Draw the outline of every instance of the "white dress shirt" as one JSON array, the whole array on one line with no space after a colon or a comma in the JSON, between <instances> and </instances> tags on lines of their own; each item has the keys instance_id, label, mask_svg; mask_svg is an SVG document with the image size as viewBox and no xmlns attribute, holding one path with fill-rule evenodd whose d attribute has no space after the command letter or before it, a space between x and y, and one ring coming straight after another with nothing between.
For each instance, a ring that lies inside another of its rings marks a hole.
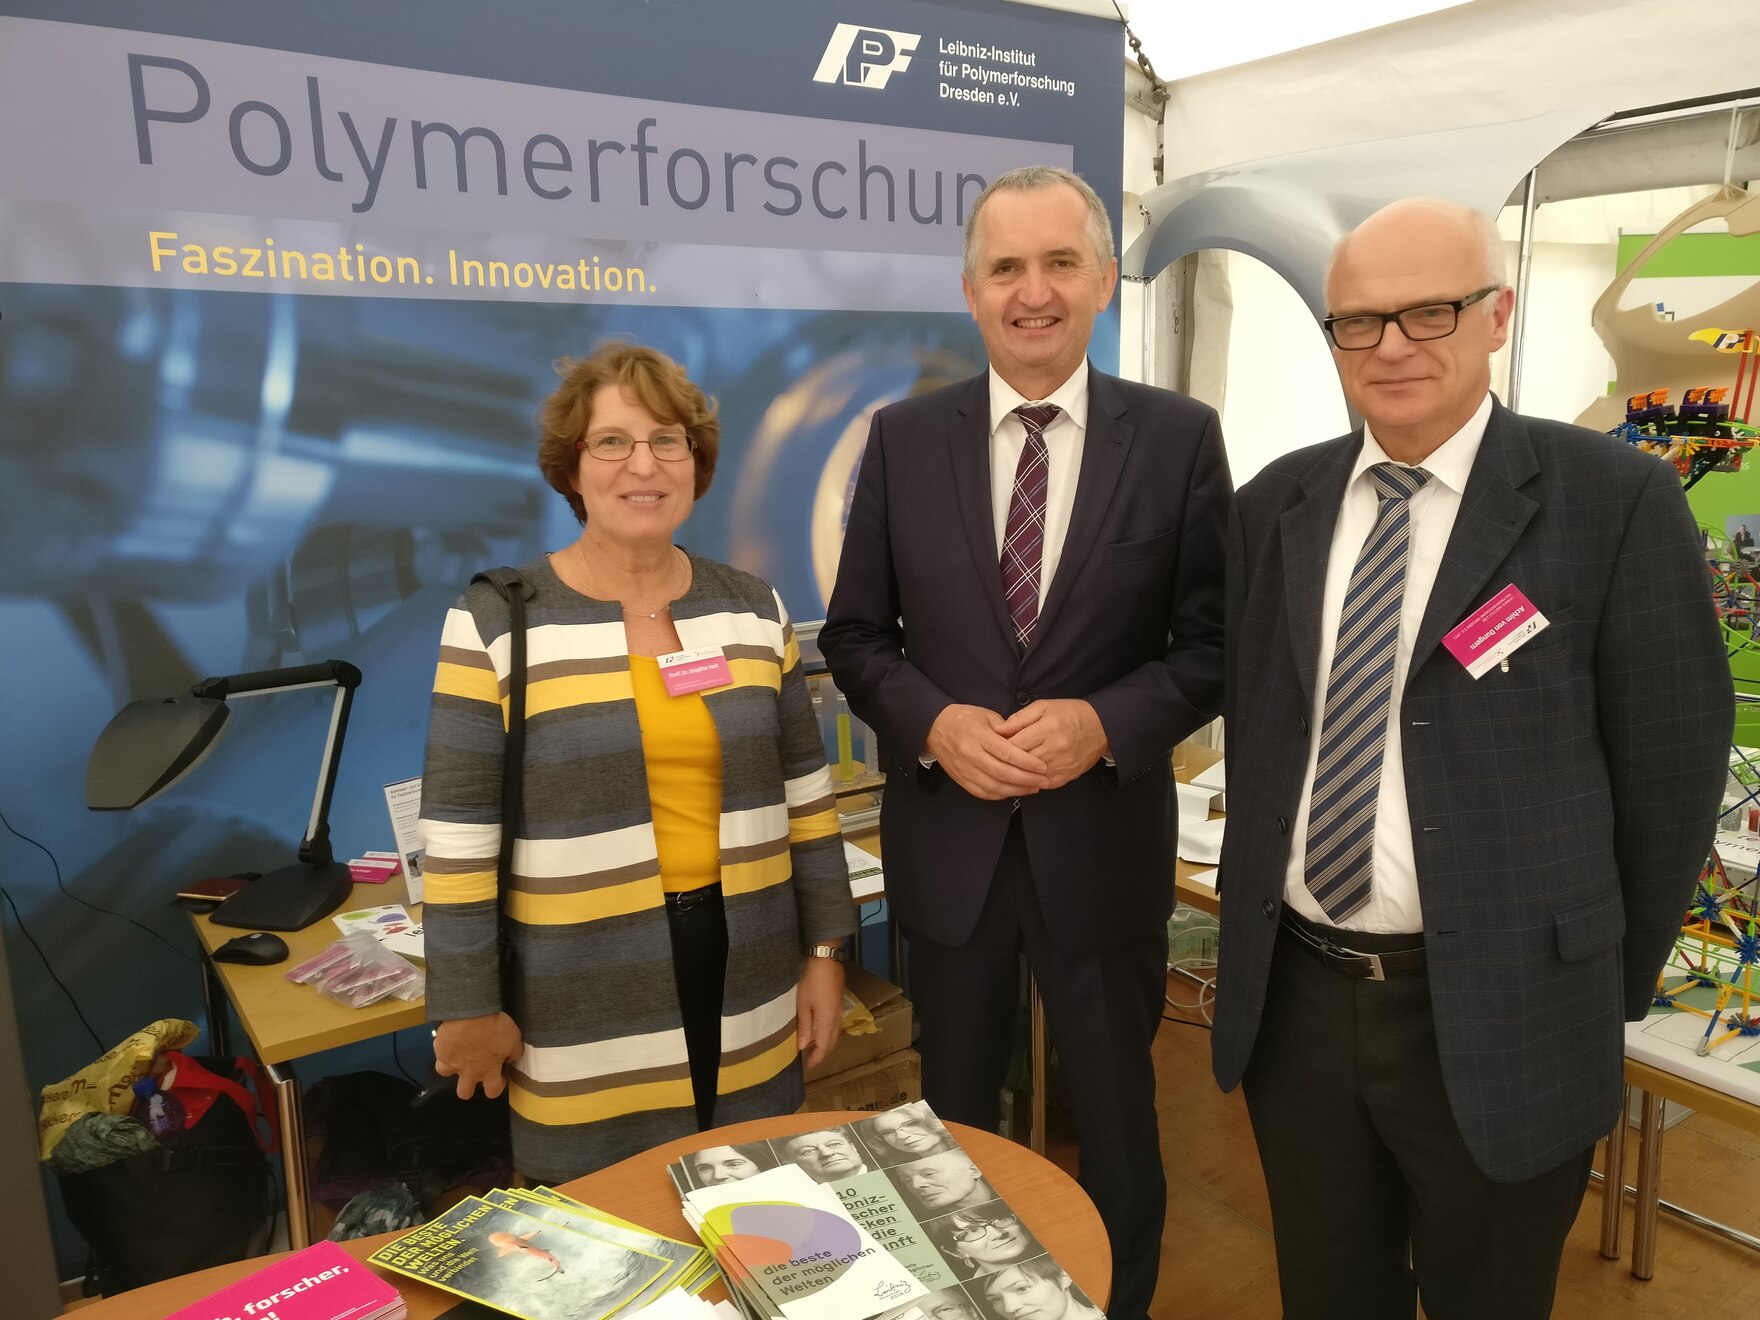
<instances>
[{"instance_id":1,"label":"white dress shirt","mask_svg":"<svg viewBox=\"0 0 1760 1320\"><path fill-rule=\"evenodd\" d=\"M1414 643L1492 410L1489 394L1467 423L1419 464L1431 478L1409 501L1410 538L1372 850L1372 886L1369 901L1342 923L1345 928L1381 933L1418 933L1424 929L1403 771L1400 711ZM1351 574L1378 513L1378 496L1366 470L1378 463L1391 461L1365 425L1362 447L1344 493L1330 548L1323 599L1310 744L1302 793L1293 826L1284 900L1301 915L1323 924L1332 924L1305 884L1305 848L1311 798L1339 621Z\"/></svg>"},{"instance_id":2,"label":"white dress shirt","mask_svg":"<svg viewBox=\"0 0 1760 1320\"><path fill-rule=\"evenodd\" d=\"M1042 432L1049 460L1038 600L1041 609L1059 562L1073 511L1086 432L1089 363L1084 359L1070 378L1044 400L1027 400L1012 388L992 368L988 371L990 408L989 447L993 520L998 557L995 566L1000 585L1000 550L1006 539L1006 524L1017 468L1026 443L1026 425L1012 410L1026 403L1054 403L1061 412ZM935 765L934 757L919 755L919 763L926 768ZM1109 765L1115 764L1110 756L1101 758Z\"/></svg>"},{"instance_id":3,"label":"white dress shirt","mask_svg":"<svg viewBox=\"0 0 1760 1320\"><path fill-rule=\"evenodd\" d=\"M1043 433L1049 459L1039 597L1040 608L1057 569L1072 514L1084 446L1087 414L1088 366L1085 358L1068 380L1043 400L1027 400L1004 381L992 367L989 371L991 488L996 546L1000 557L1017 468L1026 443L1026 425L1012 410L1026 403L1051 403L1061 410Z\"/></svg>"}]
</instances>

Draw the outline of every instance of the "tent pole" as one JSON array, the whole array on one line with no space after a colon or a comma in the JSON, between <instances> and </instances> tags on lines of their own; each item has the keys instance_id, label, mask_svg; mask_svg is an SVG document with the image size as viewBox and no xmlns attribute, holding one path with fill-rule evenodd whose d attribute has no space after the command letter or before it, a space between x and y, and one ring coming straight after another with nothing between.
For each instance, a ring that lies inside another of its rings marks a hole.
<instances>
[{"instance_id":1,"label":"tent pole","mask_svg":"<svg viewBox=\"0 0 1760 1320\"><path fill-rule=\"evenodd\" d=\"M1158 313L1159 305L1155 279L1151 278L1139 284L1142 294L1142 327L1140 373L1139 380L1150 385L1165 385L1155 376L1156 346L1159 335Z\"/></svg>"},{"instance_id":2,"label":"tent pole","mask_svg":"<svg viewBox=\"0 0 1760 1320\"><path fill-rule=\"evenodd\" d=\"M1526 175L1517 274L1514 282L1516 293L1512 327L1508 407L1513 411L1519 410L1522 378L1525 321L1528 308L1534 222L1537 209L1537 167Z\"/></svg>"}]
</instances>

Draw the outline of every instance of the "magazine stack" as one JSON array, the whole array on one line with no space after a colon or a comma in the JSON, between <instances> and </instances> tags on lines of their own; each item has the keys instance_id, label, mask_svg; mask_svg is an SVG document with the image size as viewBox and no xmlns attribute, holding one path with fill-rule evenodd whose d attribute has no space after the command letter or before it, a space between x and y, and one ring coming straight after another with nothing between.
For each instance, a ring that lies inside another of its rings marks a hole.
<instances>
[{"instance_id":1,"label":"magazine stack","mask_svg":"<svg viewBox=\"0 0 1760 1320\"><path fill-rule=\"evenodd\" d=\"M668 1239L544 1188L497 1191L464 1200L443 1216L394 1240L368 1258L372 1263L526 1320L628 1320L672 1291L699 1292L715 1275L708 1253L697 1246ZM674 1311L670 1302L650 1314L692 1314L689 1306Z\"/></svg>"},{"instance_id":2,"label":"magazine stack","mask_svg":"<svg viewBox=\"0 0 1760 1320\"><path fill-rule=\"evenodd\" d=\"M747 1320L869 1320L1005 1320L1042 1315L1068 1320L1104 1320L1102 1311L1063 1271L924 1102L919 1100L859 1121L754 1143L704 1148L668 1166L688 1218L717 1259ZM884 1275L860 1247L870 1240L915 1288L886 1297L879 1290L898 1286L900 1274Z\"/></svg>"},{"instance_id":3,"label":"magazine stack","mask_svg":"<svg viewBox=\"0 0 1760 1320\"><path fill-rule=\"evenodd\" d=\"M396 1290L334 1242L322 1241L301 1250L196 1303L172 1313L166 1320L230 1320L234 1317L273 1316L277 1320L403 1320L406 1305Z\"/></svg>"}]
</instances>

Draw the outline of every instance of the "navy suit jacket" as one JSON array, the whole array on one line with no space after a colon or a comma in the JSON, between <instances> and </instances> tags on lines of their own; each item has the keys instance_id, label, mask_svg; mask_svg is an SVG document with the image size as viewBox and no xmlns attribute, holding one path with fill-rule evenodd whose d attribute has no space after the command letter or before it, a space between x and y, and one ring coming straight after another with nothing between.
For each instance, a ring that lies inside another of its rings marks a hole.
<instances>
[{"instance_id":1,"label":"navy suit jacket","mask_svg":"<svg viewBox=\"0 0 1760 1320\"><path fill-rule=\"evenodd\" d=\"M1613 1127L1620 1103L1624 1020L1643 1017L1710 845L1727 772L1734 695L1698 533L1672 466L1595 432L1515 414L1494 406L1411 656L1401 712L1403 761L1439 1052L1453 1112L1478 1165L1495 1181L1522 1181L1577 1155ZM1341 496L1363 440L1360 431L1279 459L1239 492L1229 536L1227 703L1228 823L1221 865L1220 973L1213 1047L1217 1080L1232 1089L1247 1067L1260 1020L1309 742L1324 576ZM1551 625L1476 682L1440 643L1442 635L1511 582L1528 595Z\"/></svg>"},{"instance_id":2,"label":"navy suit jacket","mask_svg":"<svg viewBox=\"0 0 1760 1320\"><path fill-rule=\"evenodd\" d=\"M1089 371L1089 413L1075 502L1061 558L1028 648L1018 649L1002 592L991 495L988 375L887 406L875 414L848 521L837 582L819 641L835 679L856 713L876 729L889 760L881 826L888 892L904 925L942 944L959 945L973 932L1010 823L1011 803L975 799L941 770L919 763L932 721L949 703L970 703L1005 715L1040 698L1086 698L1100 715L1116 766L1098 765L1063 787L1021 799L1020 814L1038 895L1053 938L1074 952L1091 951L1143 937L1171 912L1176 820L1169 763L1171 746L1220 712L1223 534L1231 491L1216 414L1196 400Z\"/></svg>"}]
</instances>

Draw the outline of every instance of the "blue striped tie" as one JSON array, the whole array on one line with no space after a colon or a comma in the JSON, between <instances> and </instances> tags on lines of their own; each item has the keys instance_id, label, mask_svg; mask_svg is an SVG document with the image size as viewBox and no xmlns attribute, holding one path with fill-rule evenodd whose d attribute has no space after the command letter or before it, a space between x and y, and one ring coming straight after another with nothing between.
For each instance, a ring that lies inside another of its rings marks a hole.
<instances>
[{"instance_id":1,"label":"blue striped tie","mask_svg":"<svg viewBox=\"0 0 1760 1320\"><path fill-rule=\"evenodd\" d=\"M1305 885L1332 922L1338 925L1370 900L1375 819L1403 597L1409 541L1409 499L1430 479L1427 471L1381 462L1367 471L1380 497L1377 519L1361 551L1344 600L1329 681L1309 814L1305 866Z\"/></svg>"}]
</instances>

